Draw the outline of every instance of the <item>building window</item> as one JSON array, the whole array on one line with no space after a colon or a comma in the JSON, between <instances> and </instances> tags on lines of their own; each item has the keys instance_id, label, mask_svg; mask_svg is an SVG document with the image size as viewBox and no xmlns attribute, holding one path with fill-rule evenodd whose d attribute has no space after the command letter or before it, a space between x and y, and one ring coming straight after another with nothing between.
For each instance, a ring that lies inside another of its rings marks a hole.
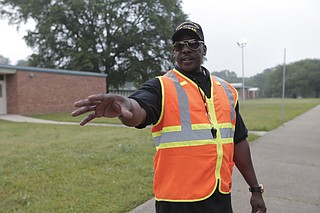
<instances>
[{"instance_id":1,"label":"building window","mask_svg":"<svg viewBox=\"0 0 320 213\"><path fill-rule=\"evenodd\" d=\"M4 81L4 75L1 75L0 73L0 81Z\"/></svg>"}]
</instances>

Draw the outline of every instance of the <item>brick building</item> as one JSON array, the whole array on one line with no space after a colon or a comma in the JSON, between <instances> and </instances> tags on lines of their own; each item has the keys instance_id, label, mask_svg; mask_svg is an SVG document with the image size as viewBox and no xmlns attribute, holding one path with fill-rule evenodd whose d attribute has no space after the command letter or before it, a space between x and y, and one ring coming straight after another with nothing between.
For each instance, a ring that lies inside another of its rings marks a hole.
<instances>
[{"instance_id":1,"label":"brick building","mask_svg":"<svg viewBox=\"0 0 320 213\"><path fill-rule=\"evenodd\" d=\"M106 81L107 75L98 73L74 71L68 70L50 69L30 67L22 67L7 65L0 65L0 114L18 114L25 115L42 114L62 112L71 112L73 109L73 102L77 100L85 98L89 95L96 93L106 93Z\"/></svg>"},{"instance_id":2,"label":"brick building","mask_svg":"<svg viewBox=\"0 0 320 213\"><path fill-rule=\"evenodd\" d=\"M256 87L252 87L248 86L245 85L244 91L245 99L255 99L259 98L259 93L260 89ZM243 88L242 83L231 83L232 86L238 91L239 99L243 99Z\"/></svg>"}]
</instances>

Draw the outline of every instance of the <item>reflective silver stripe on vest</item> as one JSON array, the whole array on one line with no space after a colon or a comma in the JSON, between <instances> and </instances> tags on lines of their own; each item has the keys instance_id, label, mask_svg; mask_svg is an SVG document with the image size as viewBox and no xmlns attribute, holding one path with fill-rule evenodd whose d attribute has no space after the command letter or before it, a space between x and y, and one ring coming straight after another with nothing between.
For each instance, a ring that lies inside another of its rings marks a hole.
<instances>
[{"instance_id":1,"label":"reflective silver stripe on vest","mask_svg":"<svg viewBox=\"0 0 320 213\"><path fill-rule=\"evenodd\" d=\"M220 128L221 138L233 138L234 136L234 132L232 128Z\"/></svg>"},{"instance_id":2,"label":"reflective silver stripe on vest","mask_svg":"<svg viewBox=\"0 0 320 213\"><path fill-rule=\"evenodd\" d=\"M233 93L232 92L231 90L225 81L218 77L214 76L221 84L223 87L228 97L228 98L230 105L230 111L231 113L230 112L231 123L235 118L235 112L233 107L235 106Z\"/></svg>"},{"instance_id":3,"label":"reflective silver stripe on vest","mask_svg":"<svg viewBox=\"0 0 320 213\"><path fill-rule=\"evenodd\" d=\"M194 140L212 140L213 138L210 130L192 130L185 132L182 130L183 131L175 132L162 132L162 135L154 138L154 143L157 147L158 146L161 144L163 144L173 142L196 141Z\"/></svg>"},{"instance_id":4,"label":"reflective silver stripe on vest","mask_svg":"<svg viewBox=\"0 0 320 213\"><path fill-rule=\"evenodd\" d=\"M181 85L178 79L172 71L164 75L173 80L176 90L177 90L179 110L180 111L181 127L181 131L169 132L164 132L159 136L154 138L156 147L163 143L178 142L197 140L212 140L213 138L210 129L198 130L192 130L191 123L190 110L189 108L188 97L185 91ZM221 138L233 138L233 132L232 128L221 128L220 130ZM229 91L232 91L229 89L228 87Z\"/></svg>"},{"instance_id":5,"label":"reflective silver stripe on vest","mask_svg":"<svg viewBox=\"0 0 320 213\"><path fill-rule=\"evenodd\" d=\"M172 79L175 85L177 91L178 97L178 101L179 109L180 113L181 125L182 132L186 132L191 131L191 121L190 112L187 94L180 84L179 80L178 79L174 74L173 72L169 74L168 77Z\"/></svg>"}]
</instances>

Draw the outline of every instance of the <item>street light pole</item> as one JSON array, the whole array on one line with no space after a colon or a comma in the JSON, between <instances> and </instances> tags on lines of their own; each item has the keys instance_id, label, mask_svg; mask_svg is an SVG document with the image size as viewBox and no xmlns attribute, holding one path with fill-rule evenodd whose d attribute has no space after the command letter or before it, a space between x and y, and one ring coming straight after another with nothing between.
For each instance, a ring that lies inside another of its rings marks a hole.
<instances>
[{"instance_id":1,"label":"street light pole","mask_svg":"<svg viewBox=\"0 0 320 213\"><path fill-rule=\"evenodd\" d=\"M244 48L248 42L247 41L246 39L242 39L241 41L237 42L238 46L241 48L242 52L242 96L243 96L242 98L244 102L245 100L245 88L244 73Z\"/></svg>"}]
</instances>

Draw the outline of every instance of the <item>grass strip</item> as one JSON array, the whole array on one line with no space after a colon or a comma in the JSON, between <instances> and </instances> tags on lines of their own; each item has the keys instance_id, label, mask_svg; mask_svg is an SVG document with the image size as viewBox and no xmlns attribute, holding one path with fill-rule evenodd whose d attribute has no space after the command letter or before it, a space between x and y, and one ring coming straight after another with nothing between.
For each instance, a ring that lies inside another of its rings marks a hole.
<instances>
[{"instance_id":1,"label":"grass strip","mask_svg":"<svg viewBox=\"0 0 320 213\"><path fill-rule=\"evenodd\" d=\"M0 121L0 178L0 212L126 212L153 196L152 189L153 168L152 161L155 150L153 146L149 130L137 130L128 128L106 127L85 127L35 124L15 123Z\"/></svg>"}]
</instances>

